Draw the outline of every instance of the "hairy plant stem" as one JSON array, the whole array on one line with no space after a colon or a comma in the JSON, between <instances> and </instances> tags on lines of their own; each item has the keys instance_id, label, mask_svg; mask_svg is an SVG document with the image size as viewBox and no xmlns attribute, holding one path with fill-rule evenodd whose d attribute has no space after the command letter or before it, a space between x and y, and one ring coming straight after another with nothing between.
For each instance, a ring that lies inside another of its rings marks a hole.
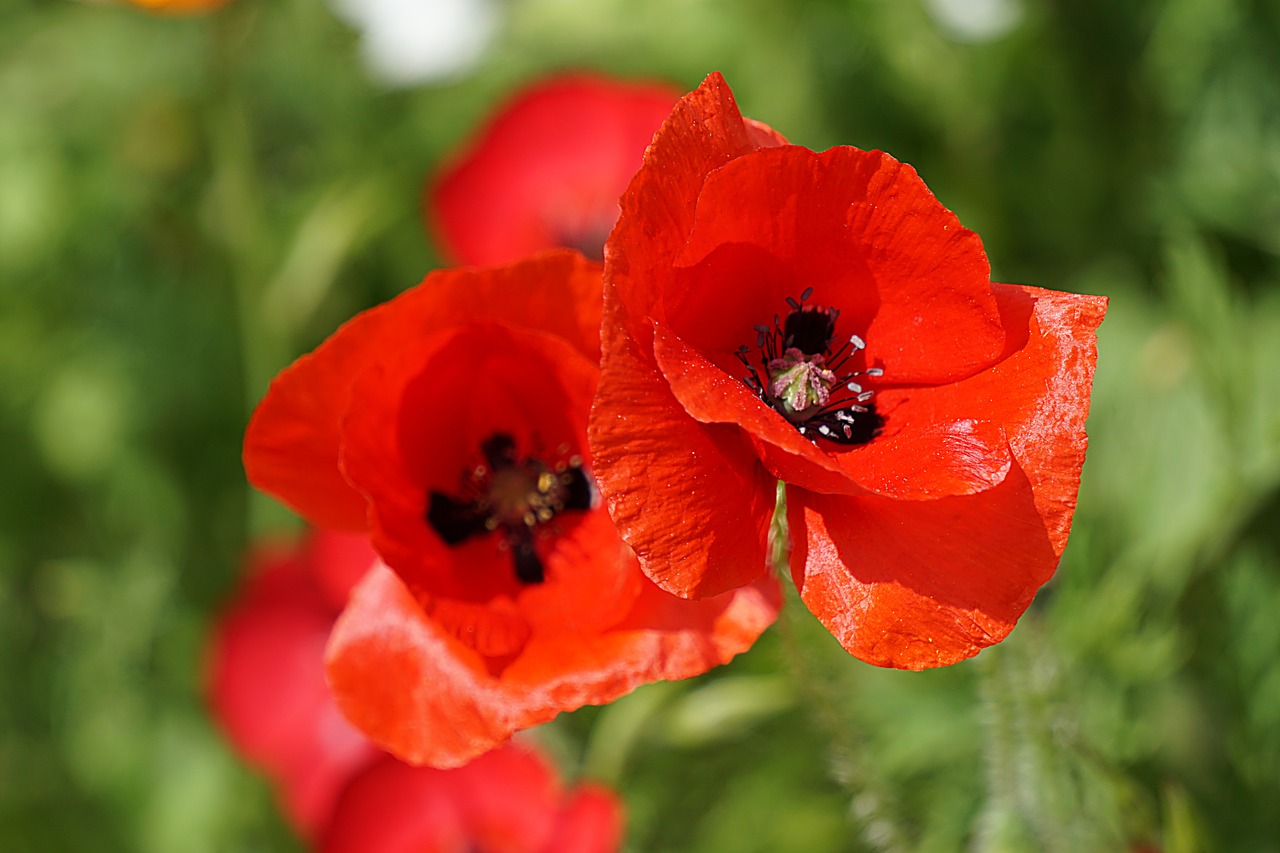
<instances>
[{"instance_id":1,"label":"hairy plant stem","mask_svg":"<svg viewBox=\"0 0 1280 853\"><path fill-rule=\"evenodd\" d=\"M815 670L809 653L802 647L798 634L797 612L804 606L785 581L783 585L788 591L786 606L781 609L777 625L783 656L792 679L816 721L830 739L830 775L850 796L849 816L866 848L881 853L904 853L909 850L904 833L897 822L888 796L868 773L863 760L863 740L852 727L849 719L840 712L839 692L833 681ZM777 507L771 528L772 540L771 562L776 573L784 577L789 573L790 538L787 524L785 487L780 483L777 494ZM861 666L860 662L850 659L849 666Z\"/></svg>"},{"instance_id":2,"label":"hairy plant stem","mask_svg":"<svg viewBox=\"0 0 1280 853\"><path fill-rule=\"evenodd\" d=\"M1078 750L1069 713L1059 696L1061 675L1059 662L1045 644L1036 612L1025 614L1015 637L983 652L977 661L985 736L984 749L988 797L974 837L974 853L1028 850L1063 853L1080 849L1099 849L1099 834L1079 822L1081 802L1079 773L1089 758Z\"/></svg>"}]
</instances>

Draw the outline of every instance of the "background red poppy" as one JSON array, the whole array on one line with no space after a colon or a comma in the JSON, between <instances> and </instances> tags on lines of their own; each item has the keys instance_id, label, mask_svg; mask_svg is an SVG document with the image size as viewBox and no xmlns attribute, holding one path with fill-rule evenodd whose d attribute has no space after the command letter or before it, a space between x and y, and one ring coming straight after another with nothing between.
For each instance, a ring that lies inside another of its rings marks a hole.
<instances>
[{"instance_id":1,"label":"background red poppy","mask_svg":"<svg viewBox=\"0 0 1280 853\"><path fill-rule=\"evenodd\" d=\"M340 715L326 684L323 663L324 646L351 587L377 560L365 537L315 530L300 544L261 544L249 553L246 580L215 626L209 654L208 697L211 708L235 748L246 760L263 770L278 788L285 812L301 834L314 838L327 824L337 797L350 778L375 759L380 752Z\"/></svg>"},{"instance_id":2,"label":"background red poppy","mask_svg":"<svg viewBox=\"0 0 1280 853\"><path fill-rule=\"evenodd\" d=\"M583 785L566 792L548 763L526 747L510 743L453 770L410 767L386 755L354 780L343 794L321 848L327 853L410 853L480 850L486 853L613 853L621 846L622 816L617 796L603 787Z\"/></svg>"},{"instance_id":3,"label":"background red poppy","mask_svg":"<svg viewBox=\"0 0 1280 853\"><path fill-rule=\"evenodd\" d=\"M450 261L468 266L507 263L548 248L573 247L600 261L604 242L618 215L617 200L641 162L643 152L680 94L673 88L657 83L632 83L590 74L572 74L553 77L523 89L496 112L476 138L432 179L424 197L425 211Z\"/></svg>"},{"instance_id":4,"label":"background red poppy","mask_svg":"<svg viewBox=\"0 0 1280 853\"><path fill-rule=\"evenodd\" d=\"M352 586L376 563L376 556L364 537L314 530L299 544L262 545L251 554L245 583L216 626L210 655L209 694L213 711L240 755L263 770L278 788L284 810L299 832L326 851L404 851L472 849L536 853L612 853L621 843L621 808L612 792L594 785L563 793L551 767L527 746L506 745L464 767L449 771L410 767L378 750L340 716L324 681L324 644Z\"/></svg>"}]
</instances>

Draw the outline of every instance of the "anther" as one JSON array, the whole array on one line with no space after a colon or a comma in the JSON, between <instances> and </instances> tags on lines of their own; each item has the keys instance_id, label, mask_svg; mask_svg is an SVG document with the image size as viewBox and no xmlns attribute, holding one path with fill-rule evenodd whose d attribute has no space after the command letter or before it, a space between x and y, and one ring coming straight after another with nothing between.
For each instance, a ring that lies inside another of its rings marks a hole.
<instances>
[{"instance_id":1,"label":"anther","mask_svg":"<svg viewBox=\"0 0 1280 853\"><path fill-rule=\"evenodd\" d=\"M434 490L429 493L424 519L448 546L457 546L476 536L498 533L497 549L503 553L510 553L516 577L522 583L537 583L543 580L542 566L536 547L536 537L549 535L542 527L564 511L592 509L597 499L595 487L584 468L581 455L563 456L571 449L568 443L560 444L559 459L551 467L537 457L518 457L514 437L498 432L481 442L480 449L488 464L477 464L463 471L458 492L454 495Z\"/></svg>"},{"instance_id":2,"label":"anther","mask_svg":"<svg viewBox=\"0 0 1280 853\"><path fill-rule=\"evenodd\" d=\"M758 362L753 365L751 348L744 344L733 353L749 371L741 380L754 394L794 425L799 433L815 441L818 436L840 444L854 445L869 442L879 433L884 421L874 408L875 390L865 388L859 378L883 376L882 368L851 370L846 367L855 354L866 350L866 341L857 334L851 334L833 351L840 311L836 308L808 303L815 289L807 286L798 299L785 297L790 311L784 318L775 313L772 326L754 324Z\"/></svg>"}]
</instances>

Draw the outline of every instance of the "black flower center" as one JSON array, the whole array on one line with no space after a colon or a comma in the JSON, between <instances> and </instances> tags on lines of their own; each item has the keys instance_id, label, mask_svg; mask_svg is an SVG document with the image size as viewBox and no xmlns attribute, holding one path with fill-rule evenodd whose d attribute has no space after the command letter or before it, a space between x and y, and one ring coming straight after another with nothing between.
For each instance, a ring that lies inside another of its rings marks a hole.
<instances>
[{"instance_id":1,"label":"black flower center","mask_svg":"<svg viewBox=\"0 0 1280 853\"><path fill-rule=\"evenodd\" d=\"M536 457L518 459L514 437L504 433L494 433L481 443L482 462L463 472L458 492L454 495L431 490L425 519L449 546L459 545L475 537L496 533L500 535L498 548L510 552L516 579L525 584L541 583L545 576L544 568L535 548L535 536L546 531L546 525L562 512L591 509L595 501L595 487L579 456L568 454L568 446L562 446L558 461L551 465Z\"/></svg>"},{"instance_id":2,"label":"black flower center","mask_svg":"<svg viewBox=\"0 0 1280 853\"><path fill-rule=\"evenodd\" d=\"M883 376L882 368L847 369L854 355L866 348L864 340L853 334L833 351L839 309L806 303L813 292L812 286L804 291L799 300L786 298L790 311L784 319L775 313L772 326L755 325L758 366L752 362L752 348L744 344L735 353L750 373L742 379L760 399L797 427L799 432L816 443L819 437L843 445L857 445L869 442L881 431L885 419L875 410L874 391L863 387L862 378Z\"/></svg>"}]
</instances>

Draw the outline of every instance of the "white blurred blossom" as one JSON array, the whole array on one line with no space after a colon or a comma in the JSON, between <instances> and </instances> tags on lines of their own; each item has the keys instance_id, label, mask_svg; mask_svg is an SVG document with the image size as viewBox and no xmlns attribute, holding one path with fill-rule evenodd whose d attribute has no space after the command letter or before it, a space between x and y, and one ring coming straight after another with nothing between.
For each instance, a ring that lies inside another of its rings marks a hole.
<instances>
[{"instance_id":1,"label":"white blurred blossom","mask_svg":"<svg viewBox=\"0 0 1280 853\"><path fill-rule=\"evenodd\" d=\"M362 32L361 53L370 74L389 85L403 86L447 78L467 71L478 62L496 32L500 16L497 0L330 0L336 12Z\"/></svg>"},{"instance_id":2,"label":"white blurred blossom","mask_svg":"<svg viewBox=\"0 0 1280 853\"><path fill-rule=\"evenodd\" d=\"M994 40L1006 34L1016 27L1023 17L1023 9L1019 0L927 0L926 8L934 19L948 35L957 40L969 42L982 42Z\"/></svg>"}]
</instances>

